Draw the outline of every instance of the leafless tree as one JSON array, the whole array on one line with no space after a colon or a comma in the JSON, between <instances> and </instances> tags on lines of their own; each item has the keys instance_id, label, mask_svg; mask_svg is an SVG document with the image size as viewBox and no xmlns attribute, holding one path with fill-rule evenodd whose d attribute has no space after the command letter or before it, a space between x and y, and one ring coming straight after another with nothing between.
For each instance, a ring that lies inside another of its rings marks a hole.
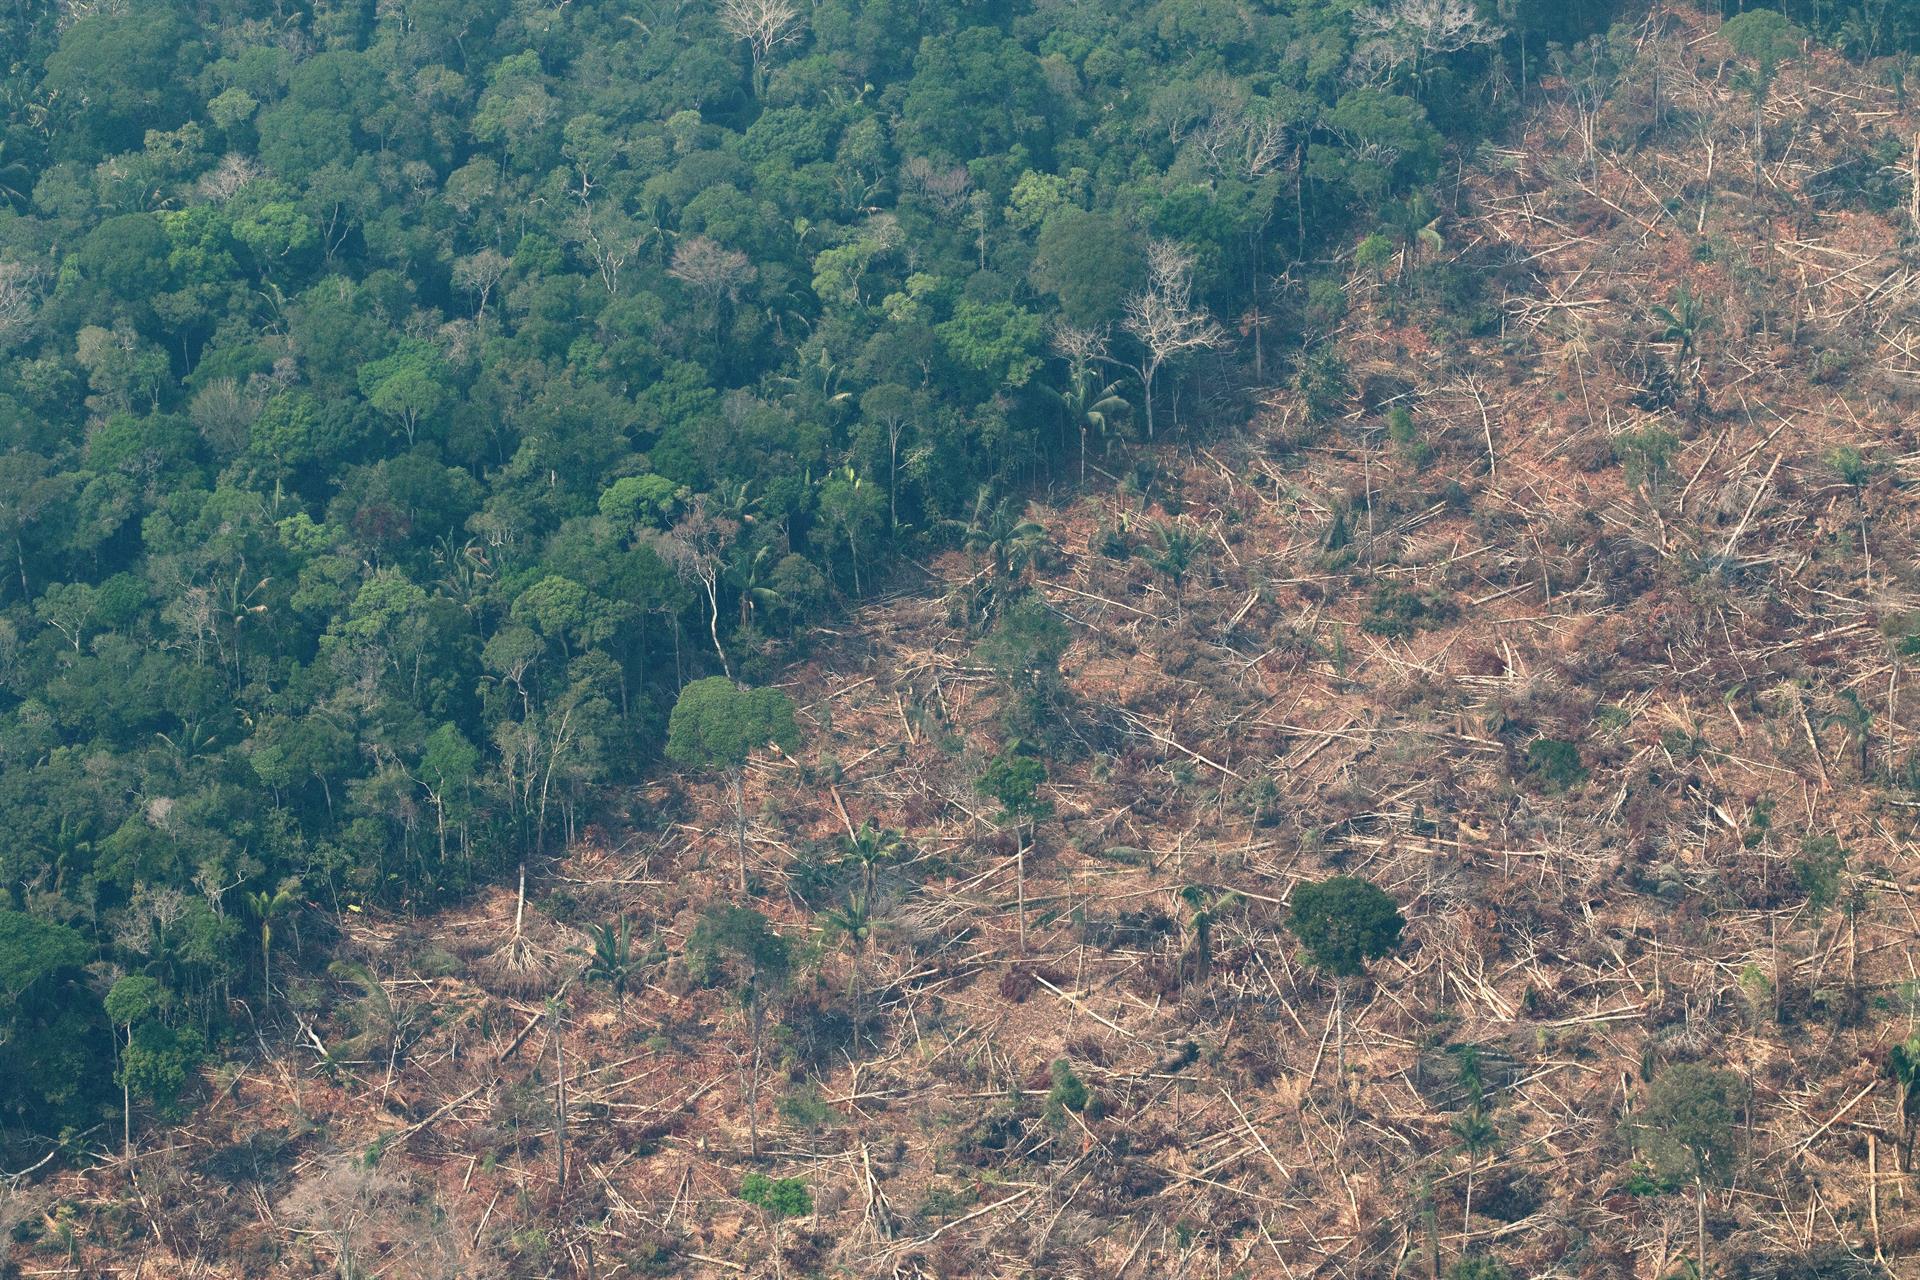
<instances>
[{"instance_id":1,"label":"leafless tree","mask_svg":"<svg viewBox=\"0 0 1920 1280\"><path fill-rule=\"evenodd\" d=\"M1402 67L1410 65L1418 76L1429 58L1500 40L1505 31L1481 18L1470 0L1391 0L1356 14L1355 27L1359 37L1355 56L1357 64L1369 69L1382 81Z\"/></svg>"},{"instance_id":2,"label":"leafless tree","mask_svg":"<svg viewBox=\"0 0 1920 1280\"><path fill-rule=\"evenodd\" d=\"M238 153L225 156L215 167L200 178L197 186L200 193L216 204L224 204L263 173L262 167L250 157Z\"/></svg>"},{"instance_id":3,"label":"leafless tree","mask_svg":"<svg viewBox=\"0 0 1920 1280\"><path fill-rule=\"evenodd\" d=\"M718 638L717 627L718 616L717 585L725 551L738 533L738 524L732 520L708 515L703 498L696 498L692 509L668 532L649 535L648 540L656 552L685 581L699 584L708 600L710 608L710 633L713 645L727 675L732 676L730 661Z\"/></svg>"},{"instance_id":4,"label":"leafless tree","mask_svg":"<svg viewBox=\"0 0 1920 1280\"><path fill-rule=\"evenodd\" d=\"M483 1254L433 1201L432 1192L378 1162L370 1163L355 1152L340 1152L320 1160L280 1203L278 1218L290 1229L319 1240L333 1254L336 1273L347 1280L369 1275L366 1265L378 1251L378 1274L410 1280L451 1280L455 1277L492 1280L502 1274L499 1262Z\"/></svg>"},{"instance_id":5,"label":"leafless tree","mask_svg":"<svg viewBox=\"0 0 1920 1280\"><path fill-rule=\"evenodd\" d=\"M510 258L489 246L474 254L457 259L453 265L452 282L475 297L475 317L484 313L490 295L511 265Z\"/></svg>"},{"instance_id":6,"label":"leafless tree","mask_svg":"<svg viewBox=\"0 0 1920 1280\"><path fill-rule=\"evenodd\" d=\"M568 223L569 237L594 264L605 288L611 295L618 292L621 273L626 262L633 259L644 245L655 233L653 229L618 214L595 216L590 206L583 206Z\"/></svg>"},{"instance_id":7,"label":"leafless tree","mask_svg":"<svg viewBox=\"0 0 1920 1280\"><path fill-rule=\"evenodd\" d=\"M728 249L705 236L694 236L679 242L675 247L668 272L695 292L712 312L716 336L724 320L723 303L737 302L741 289L756 277L757 271L743 252Z\"/></svg>"},{"instance_id":8,"label":"leafless tree","mask_svg":"<svg viewBox=\"0 0 1920 1280\"><path fill-rule=\"evenodd\" d=\"M1094 363L1105 359L1107 348L1107 335L1100 330L1075 326L1060 319L1053 327L1050 336L1050 344L1055 354L1068 362L1071 371L1077 374Z\"/></svg>"},{"instance_id":9,"label":"leafless tree","mask_svg":"<svg viewBox=\"0 0 1920 1280\"><path fill-rule=\"evenodd\" d=\"M775 50L799 40L805 26L805 18L798 5L791 0L721 0L719 11L720 22L731 36L748 43L753 66L754 90L756 98L765 91L770 63Z\"/></svg>"},{"instance_id":10,"label":"leafless tree","mask_svg":"<svg viewBox=\"0 0 1920 1280\"><path fill-rule=\"evenodd\" d=\"M1141 381L1148 438L1153 438L1154 380L1168 362L1194 352L1217 348L1226 342L1225 330L1192 300L1193 254L1172 240L1156 239L1148 245L1148 281L1145 288L1126 299L1122 326L1141 346L1137 363L1130 365Z\"/></svg>"},{"instance_id":11,"label":"leafless tree","mask_svg":"<svg viewBox=\"0 0 1920 1280\"><path fill-rule=\"evenodd\" d=\"M901 178L903 187L922 197L943 217L953 218L967 207L971 179L968 171L964 166L942 167L923 157L912 157L902 165Z\"/></svg>"},{"instance_id":12,"label":"leafless tree","mask_svg":"<svg viewBox=\"0 0 1920 1280\"><path fill-rule=\"evenodd\" d=\"M25 264L12 261L0 261L0 349L4 348L12 337L24 330L37 313L40 296L39 273Z\"/></svg>"},{"instance_id":13,"label":"leafless tree","mask_svg":"<svg viewBox=\"0 0 1920 1280\"><path fill-rule=\"evenodd\" d=\"M214 451L223 456L235 455L247 446L250 429L264 408L266 397L262 388L254 381L244 385L232 378L213 379L195 394L190 404L189 415L203 438Z\"/></svg>"},{"instance_id":14,"label":"leafless tree","mask_svg":"<svg viewBox=\"0 0 1920 1280\"><path fill-rule=\"evenodd\" d=\"M1251 181L1285 169L1295 149L1292 123L1272 100L1248 95L1236 85L1216 93L1204 119L1194 125L1190 117L1173 128L1210 175L1236 177Z\"/></svg>"}]
</instances>

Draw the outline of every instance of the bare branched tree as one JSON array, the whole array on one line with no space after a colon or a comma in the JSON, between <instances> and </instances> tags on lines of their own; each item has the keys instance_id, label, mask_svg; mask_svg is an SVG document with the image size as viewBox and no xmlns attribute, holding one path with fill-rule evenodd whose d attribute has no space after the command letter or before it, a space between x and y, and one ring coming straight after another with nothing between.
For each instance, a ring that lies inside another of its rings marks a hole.
<instances>
[{"instance_id":1,"label":"bare branched tree","mask_svg":"<svg viewBox=\"0 0 1920 1280\"><path fill-rule=\"evenodd\" d=\"M335 1271L345 1280L376 1274L407 1280L492 1280L504 1274L499 1260L451 1222L427 1185L416 1183L378 1161L370 1162L357 1153L342 1151L318 1161L281 1202L278 1216L283 1226L321 1241L333 1255Z\"/></svg>"},{"instance_id":2,"label":"bare branched tree","mask_svg":"<svg viewBox=\"0 0 1920 1280\"><path fill-rule=\"evenodd\" d=\"M924 199L943 217L953 218L967 207L971 176L964 166L943 167L924 157L912 157L901 166L902 187Z\"/></svg>"},{"instance_id":3,"label":"bare branched tree","mask_svg":"<svg viewBox=\"0 0 1920 1280\"><path fill-rule=\"evenodd\" d=\"M1148 438L1154 435L1154 381L1166 363L1195 352L1217 348L1226 342L1225 330L1192 300L1193 254L1175 241L1156 239L1148 245L1148 281L1145 288L1126 299L1121 327L1141 345L1137 363L1130 365L1141 381Z\"/></svg>"},{"instance_id":4,"label":"bare branched tree","mask_svg":"<svg viewBox=\"0 0 1920 1280\"><path fill-rule=\"evenodd\" d=\"M196 185L200 193L215 204L224 204L245 187L260 177L264 171L261 165L251 157L236 152L222 158L219 164L202 176Z\"/></svg>"},{"instance_id":5,"label":"bare branched tree","mask_svg":"<svg viewBox=\"0 0 1920 1280\"><path fill-rule=\"evenodd\" d=\"M581 248L587 258L594 263L603 285L610 294L618 293L620 277L626 263L637 255L650 236L650 230L637 222L619 215L595 217L590 206L584 206L568 223L569 238Z\"/></svg>"},{"instance_id":6,"label":"bare branched tree","mask_svg":"<svg viewBox=\"0 0 1920 1280\"><path fill-rule=\"evenodd\" d=\"M1359 35L1355 57L1357 65L1370 69L1377 78L1384 81L1404 66L1411 66L1416 77L1422 73L1428 59L1496 41L1506 32L1481 18L1470 0L1391 0L1356 14L1354 27Z\"/></svg>"},{"instance_id":7,"label":"bare branched tree","mask_svg":"<svg viewBox=\"0 0 1920 1280\"><path fill-rule=\"evenodd\" d=\"M731 36L748 44L753 66L754 91L756 98L764 92L772 56L779 49L800 39L805 26L805 18L795 0L720 0L719 20Z\"/></svg>"},{"instance_id":8,"label":"bare branched tree","mask_svg":"<svg viewBox=\"0 0 1920 1280\"><path fill-rule=\"evenodd\" d=\"M1286 170L1295 152L1295 129L1283 111L1271 100L1238 92L1224 95L1215 101L1204 120L1185 131L1185 140L1210 174L1254 181L1269 174Z\"/></svg>"},{"instance_id":9,"label":"bare branched tree","mask_svg":"<svg viewBox=\"0 0 1920 1280\"><path fill-rule=\"evenodd\" d=\"M652 534L648 540L656 552L685 581L699 584L710 605L710 633L713 645L727 675L732 676L730 661L718 638L717 627L718 616L717 583L724 561L724 553L738 532L739 526L734 520L708 515L703 498L696 498L693 508L666 533Z\"/></svg>"},{"instance_id":10,"label":"bare branched tree","mask_svg":"<svg viewBox=\"0 0 1920 1280\"><path fill-rule=\"evenodd\" d=\"M741 289L756 277L757 271L744 253L726 248L706 236L694 236L681 241L675 246L668 273L688 286L712 313L716 335L724 322L723 304L737 302Z\"/></svg>"},{"instance_id":11,"label":"bare branched tree","mask_svg":"<svg viewBox=\"0 0 1920 1280\"><path fill-rule=\"evenodd\" d=\"M484 313L490 294L504 276L512 262L509 258L494 248L487 247L474 254L456 259L452 271L453 284L475 297L475 317Z\"/></svg>"},{"instance_id":12,"label":"bare branched tree","mask_svg":"<svg viewBox=\"0 0 1920 1280\"><path fill-rule=\"evenodd\" d=\"M24 264L11 261L0 261L0 348L4 348L12 337L24 330L37 313L40 298L39 273Z\"/></svg>"},{"instance_id":13,"label":"bare branched tree","mask_svg":"<svg viewBox=\"0 0 1920 1280\"><path fill-rule=\"evenodd\" d=\"M217 378L205 385L193 396L188 413L202 437L221 456L235 455L247 446L250 429L261 413L267 398L264 388L257 379L244 384L232 378Z\"/></svg>"}]
</instances>

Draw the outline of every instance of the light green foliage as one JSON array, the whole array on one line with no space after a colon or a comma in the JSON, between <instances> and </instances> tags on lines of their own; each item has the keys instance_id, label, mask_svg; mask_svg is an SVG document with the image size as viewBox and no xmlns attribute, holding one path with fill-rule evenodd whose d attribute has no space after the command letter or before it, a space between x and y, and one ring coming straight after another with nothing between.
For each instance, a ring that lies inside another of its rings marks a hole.
<instances>
[{"instance_id":1,"label":"light green foliage","mask_svg":"<svg viewBox=\"0 0 1920 1280\"><path fill-rule=\"evenodd\" d=\"M1746 1085L1733 1072L1700 1064L1680 1064L1666 1068L1654 1081L1643 1103L1637 1109L1633 1127L1634 1144L1662 1177L1722 1185L1732 1176L1736 1153L1735 1136Z\"/></svg>"},{"instance_id":2,"label":"light green foliage","mask_svg":"<svg viewBox=\"0 0 1920 1280\"><path fill-rule=\"evenodd\" d=\"M799 738L791 701L784 694L772 689L743 690L725 677L710 677L688 684L675 705L669 724L667 754L676 762L691 768L737 769L744 765L752 751L772 745L789 752L798 748Z\"/></svg>"},{"instance_id":3,"label":"light green foliage","mask_svg":"<svg viewBox=\"0 0 1920 1280\"><path fill-rule=\"evenodd\" d=\"M746 1175L742 1182L739 1195L743 1201L763 1210L776 1219L804 1216L813 1211L813 1198L804 1179L794 1177L773 1179L762 1173L754 1172Z\"/></svg>"},{"instance_id":4,"label":"light green foliage","mask_svg":"<svg viewBox=\"0 0 1920 1280\"><path fill-rule=\"evenodd\" d=\"M938 334L956 363L986 377L995 385L1010 388L1023 387L1041 366L1040 350L1044 327L1041 317L1008 303L983 303L964 299L956 308L952 319L937 327Z\"/></svg>"}]
</instances>

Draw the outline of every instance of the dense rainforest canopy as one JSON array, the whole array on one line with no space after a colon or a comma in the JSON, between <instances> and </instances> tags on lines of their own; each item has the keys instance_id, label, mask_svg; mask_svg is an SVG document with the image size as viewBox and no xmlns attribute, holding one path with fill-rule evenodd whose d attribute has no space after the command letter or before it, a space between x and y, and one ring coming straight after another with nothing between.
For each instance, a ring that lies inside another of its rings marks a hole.
<instances>
[{"instance_id":1,"label":"dense rainforest canopy","mask_svg":"<svg viewBox=\"0 0 1920 1280\"><path fill-rule=\"evenodd\" d=\"M0 497L0 1118L52 1128L99 1118L115 1041L162 1061L229 1031L237 997L268 987L274 920L296 902L417 910L462 892L619 808L616 788L660 756L677 691L705 675L766 683L827 611L898 578L915 555L1015 527L1022 489L1078 480L1111 440L1232 421L1261 381L1330 378L1313 345L1341 320L1340 272L1319 269L1359 241L1390 254L1415 242L1445 204L1447 163L1491 136L1577 41L1586 66L1606 64L1613 0L1360 4L1352 0L816 0L358 0L21 1L0 14ZM1910 5L1794 2L1792 15L1864 56L1920 39ZM1406 282L1444 297L1462 327L1489 325L1488 263L1431 262ZM115 1017L101 996L128 973L160 984Z\"/></svg>"}]
</instances>

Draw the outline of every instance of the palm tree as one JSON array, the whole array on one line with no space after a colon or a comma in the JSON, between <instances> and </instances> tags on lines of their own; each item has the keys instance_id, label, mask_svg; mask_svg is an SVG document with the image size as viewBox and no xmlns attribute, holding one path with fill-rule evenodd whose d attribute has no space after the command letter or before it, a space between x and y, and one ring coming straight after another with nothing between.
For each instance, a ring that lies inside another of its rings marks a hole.
<instances>
[{"instance_id":1,"label":"palm tree","mask_svg":"<svg viewBox=\"0 0 1920 1280\"><path fill-rule=\"evenodd\" d=\"M1187 924L1193 940L1189 952L1192 980L1205 982L1211 971L1211 938L1213 925L1221 913L1243 902L1245 898L1231 890L1216 894L1204 886L1188 885L1179 890L1179 898L1192 910Z\"/></svg>"},{"instance_id":2,"label":"palm tree","mask_svg":"<svg viewBox=\"0 0 1920 1280\"><path fill-rule=\"evenodd\" d=\"M1200 536L1179 525L1168 522L1157 522L1154 527L1154 542L1142 550L1142 557L1158 571L1171 580L1178 617L1183 608L1183 583L1201 544Z\"/></svg>"},{"instance_id":3,"label":"palm tree","mask_svg":"<svg viewBox=\"0 0 1920 1280\"><path fill-rule=\"evenodd\" d=\"M1067 390L1052 392L1068 422L1078 430L1080 442L1080 480L1085 483L1088 434L1093 431L1104 435L1119 418L1130 413L1131 405L1119 394L1124 384L1119 379L1102 384L1089 367L1076 368Z\"/></svg>"},{"instance_id":4,"label":"palm tree","mask_svg":"<svg viewBox=\"0 0 1920 1280\"><path fill-rule=\"evenodd\" d=\"M748 525L754 523L761 504L760 499L753 491L754 484L751 480L719 485L709 497L709 511L714 517L734 521L742 525Z\"/></svg>"},{"instance_id":5,"label":"palm tree","mask_svg":"<svg viewBox=\"0 0 1920 1280\"><path fill-rule=\"evenodd\" d=\"M1920 1125L1920 1035L1910 1035L1908 1039L1890 1047L1885 1071L1894 1079L1899 1091L1902 1132L1896 1155L1898 1169L1905 1173L1911 1169L1916 1130Z\"/></svg>"},{"instance_id":6,"label":"palm tree","mask_svg":"<svg viewBox=\"0 0 1920 1280\"><path fill-rule=\"evenodd\" d=\"M1676 350L1675 371L1684 381L1693 383L1698 397L1704 402L1705 384L1699 377L1698 341L1700 337L1714 322L1699 296L1685 283L1677 288L1668 305L1652 307L1652 314L1659 323L1656 340L1673 345Z\"/></svg>"},{"instance_id":7,"label":"palm tree","mask_svg":"<svg viewBox=\"0 0 1920 1280\"><path fill-rule=\"evenodd\" d=\"M991 504L991 488L983 485L977 496L973 514L968 526L964 544L968 550L988 553L997 579L1016 578L1035 557L1046 540L1046 529L1036 522L1025 519L1023 508L1016 507L1012 498Z\"/></svg>"},{"instance_id":8,"label":"palm tree","mask_svg":"<svg viewBox=\"0 0 1920 1280\"><path fill-rule=\"evenodd\" d=\"M1868 540L1868 517L1865 503L1866 489L1880 469L1879 464L1854 446L1844 446L1833 449L1825 457L1825 462L1839 480L1852 493L1861 534L1863 556L1867 562L1869 577L1871 570L1870 550Z\"/></svg>"},{"instance_id":9,"label":"palm tree","mask_svg":"<svg viewBox=\"0 0 1920 1280\"><path fill-rule=\"evenodd\" d=\"M751 557L735 567L740 587L740 629L746 630L754 612L760 608L777 609L785 603L785 596L767 584L774 566L773 545L767 544L760 547Z\"/></svg>"},{"instance_id":10,"label":"palm tree","mask_svg":"<svg viewBox=\"0 0 1920 1280\"><path fill-rule=\"evenodd\" d=\"M263 989L271 1000L270 961L272 941L272 921L298 901L293 884L283 884L275 892L257 891L247 893L246 900L249 911L259 923L260 932L259 936L263 967Z\"/></svg>"},{"instance_id":11,"label":"palm tree","mask_svg":"<svg viewBox=\"0 0 1920 1280\"><path fill-rule=\"evenodd\" d=\"M1474 1172L1480 1157L1493 1151L1498 1139L1498 1132L1488 1117L1482 1101L1476 1096L1469 1108L1452 1122L1451 1129L1468 1158L1466 1173L1462 1237L1463 1249L1470 1237Z\"/></svg>"},{"instance_id":12,"label":"palm tree","mask_svg":"<svg viewBox=\"0 0 1920 1280\"><path fill-rule=\"evenodd\" d=\"M1682 284L1676 290L1668 305L1653 306L1653 314L1662 326L1658 334L1658 341L1676 344L1683 358L1692 356L1696 348L1698 336L1711 322L1701 301L1688 285Z\"/></svg>"},{"instance_id":13,"label":"palm tree","mask_svg":"<svg viewBox=\"0 0 1920 1280\"><path fill-rule=\"evenodd\" d=\"M631 944L631 921L623 914L614 925L589 925L589 932L595 945L587 969L588 976L607 982L615 992L618 1007L623 1009L625 992L639 967L633 959Z\"/></svg>"},{"instance_id":14,"label":"palm tree","mask_svg":"<svg viewBox=\"0 0 1920 1280\"><path fill-rule=\"evenodd\" d=\"M1383 215L1383 226L1401 247L1401 261L1396 280L1404 281L1409 266L1416 265L1422 244L1440 239L1432 229L1440 213L1426 193L1417 193L1407 199L1389 205Z\"/></svg>"},{"instance_id":15,"label":"palm tree","mask_svg":"<svg viewBox=\"0 0 1920 1280\"><path fill-rule=\"evenodd\" d=\"M840 940L850 953L850 963L848 993L851 1004L856 1036L862 1023L862 997L860 963L861 957L871 939L875 922L868 897L863 894L850 895L846 904L823 913L824 924L823 933L827 938Z\"/></svg>"},{"instance_id":16,"label":"palm tree","mask_svg":"<svg viewBox=\"0 0 1920 1280\"><path fill-rule=\"evenodd\" d=\"M1846 731L1858 749L1860 775L1864 780L1869 776L1871 768L1870 755L1872 714L1852 689L1841 689L1838 694L1843 705L1841 709L1824 717L1821 723L1822 730L1838 725Z\"/></svg>"},{"instance_id":17,"label":"palm tree","mask_svg":"<svg viewBox=\"0 0 1920 1280\"><path fill-rule=\"evenodd\" d=\"M25 163L17 159L9 159L7 153L7 139L0 136L0 206L18 204L24 206L28 201L31 172Z\"/></svg>"},{"instance_id":18,"label":"palm tree","mask_svg":"<svg viewBox=\"0 0 1920 1280\"><path fill-rule=\"evenodd\" d=\"M875 875L877 867L898 857L906 850L903 834L895 829L877 827L869 818L852 834L846 844L848 862L859 867L861 872L861 894L865 900L872 901Z\"/></svg>"}]
</instances>

